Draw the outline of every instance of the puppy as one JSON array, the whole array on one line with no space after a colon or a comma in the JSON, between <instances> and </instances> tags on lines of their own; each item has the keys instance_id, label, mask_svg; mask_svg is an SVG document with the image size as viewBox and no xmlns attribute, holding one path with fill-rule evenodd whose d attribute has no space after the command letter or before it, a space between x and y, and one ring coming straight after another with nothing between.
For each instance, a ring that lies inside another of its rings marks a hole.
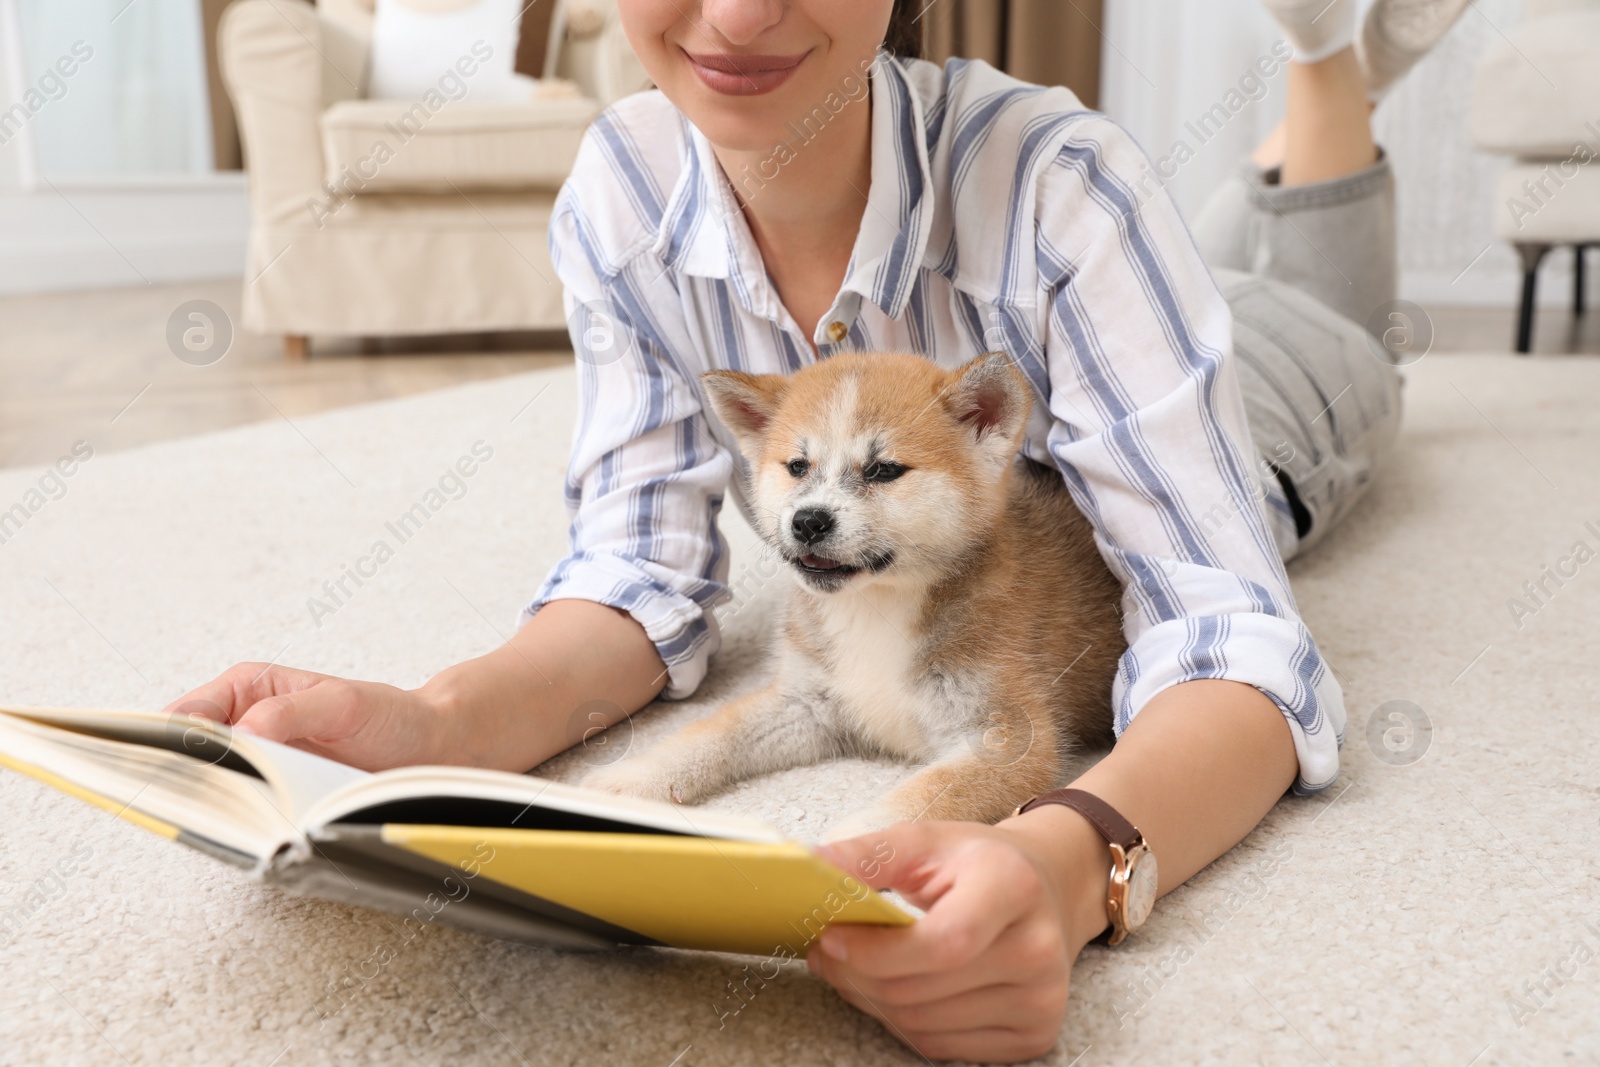
<instances>
[{"instance_id":1,"label":"puppy","mask_svg":"<svg viewBox=\"0 0 1600 1067\"><path fill-rule=\"evenodd\" d=\"M839 354L788 377L717 370L702 377L709 403L739 441L750 468L750 495L761 537L794 576L779 630L776 677L764 688L735 700L646 753L595 771L584 784L609 791L688 803L755 775L847 755L887 756L926 765L901 786L830 829L833 838L918 818L995 821L1032 796L1057 786L1075 742L1111 739L1110 693L1117 660L1126 647L1120 624L1120 592L1059 472L1017 456L1032 402L1029 385L1005 355L991 352L949 372L914 354Z\"/></svg>"}]
</instances>

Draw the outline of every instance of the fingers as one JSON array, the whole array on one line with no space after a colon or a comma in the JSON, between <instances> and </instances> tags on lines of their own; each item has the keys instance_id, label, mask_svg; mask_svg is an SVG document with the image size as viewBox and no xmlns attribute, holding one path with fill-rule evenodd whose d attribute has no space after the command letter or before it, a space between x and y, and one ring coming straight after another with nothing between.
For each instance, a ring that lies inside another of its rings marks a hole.
<instances>
[{"instance_id":1,"label":"fingers","mask_svg":"<svg viewBox=\"0 0 1600 1067\"><path fill-rule=\"evenodd\" d=\"M954 822L901 825L820 849L824 856L879 888L893 888L928 902L926 916L909 927L830 925L805 961L847 1001L880 1020L897 1038L929 1058L1015 1063L1051 1051L1065 1015L1072 960L1056 902L1029 856L989 827Z\"/></svg>"},{"instance_id":2,"label":"fingers","mask_svg":"<svg viewBox=\"0 0 1600 1067\"><path fill-rule=\"evenodd\" d=\"M879 1020L892 1035L925 1057L940 1060L958 1060L985 1063L1013 1063L1041 1056L1055 1045L1067 1004L1067 984L1064 975L1059 981L1026 986L1011 982L991 985L959 995L922 1004L897 1006L868 993L859 982L846 979L834 985L842 999Z\"/></svg>"},{"instance_id":3,"label":"fingers","mask_svg":"<svg viewBox=\"0 0 1600 1067\"><path fill-rule=\"evenodd\" d=\"M820 950L871 977L885 979L965 969L991 948L1002 931L1021 918L1038 910L1045 891L1039 873L1015 847L984 835L972 835L962 824L925 824L934 837L943 836L949 841L943 846L918 839L918 853L906 848L885 865L885 880L892 888L902 877L918 882L934 897L924 917L909 927L880 927L840 924L829 927L819 939ZM907 835L894 835L892 840L907 841Z\"/></svg>"},{"instance_id":4,"label":"fingers","mask_svg":"<svg viewBox=\"0 0 1600 1067\"><path fill-rule=\"evenodd\" d=\"M167 706L166 714L205 718L224 723L231 722L258 698L251 694L252 686L249 681L267 669L267 665L258 663L237 664L214 679L192 690Z\"/></svg>"},{"instance_id":5,"label":"fingers","mask_svg":"<svg viewBox=\"0 0 1600 1067\"><path fill-rule=\"evenodd\" d=\"M236 723L245 712L258 701L271 696L309 687L327 677L316 673L265 663L238 663L214 679L192 690L164 708L166 714L203 718L224 723Z\"/></svg>"},{"instance_id":6,"label":"fingers","mask_svg":"<svg viewBox=\"0 0 1600 1067\"><path fill-rule=\"evenodd\" d=\"M1035 918L1014 924L978 962L961 970L896 979L876 979L814 950L808 957L808 966L831 984L844 1000L880 1020L893 1035L928 1058L1010 1063L1041 1055L1054 1046L1067 1006L1070 969L1064 942L1051 923Z\"/></svg>"},{"instance_id":7,"label":"fingers","mask_svg":"<svg viewBox=\"0 0 1600 1067\"><path fill-rule=\"evenodd\" d=\"M907 1034L900 1039L928 1059L943 1061L951 1060L991 1064L1021 1063L1039 1058L1055 1047L1059 1031L1058 1027L1048 1031L1034 1029L1020 1030L989 1028L946 1034Z\"/></svg>"},{"instance_id":8,"label":"fingers","mask_svg":"<svg viewBox=\"0 0 1600 1067\"><path fill-rule=\"evenodd\" d=\"M1042 1055L1054 1046L1066 1008L1072 957L1056 902L1039 869L1016 844L988 827L962 823L916 823L819 848L821 855L879 888L891 888L926 902L927 914L912 926L893 928L838 924L825 931L807 958L808 966L831 984L843 999L881 1020L892 1034L928 1058L1012 1063Z\"/></svg>"},{"instance_id":9,"label":"fingers","mask_svg":"<svg viewBox=\"0 0 1600 1067\"><path fill-rule=\"evenodd\" d=\"M816 851L819 856L876 889L894 889L907 894L921 888L926 862L942 843L941 837L929 829L938 823L898 823L879 831L818 846Z\"/></svg>"},{"instance_id":10,"label":"fingers","mask_svg":"<svg viewBox=\"0 0 1600 1067\"><path fill-rule=\"evenodd\" d=\"M303 690L281 695L269 696L250 705L236 722L238 728L266 739L284 743L301 742L325 745L349 738L363 727L374 711L373 700L365 699L361 687L341 679L326 678Z\"/></svg>"},{"instance_id":11,"label":"fingers","mask_svg":"<svg viewBox=\"0 0 1600 1067\"><path fill-rule=\"evenodd\" d=\"M1022 982L1041 984L1064 978L1068 971L1068 951L1060 925L1037 913L1013 923L972 963L955 969L884 978L870 974L854 961L839 961L820 951L808 954L808 967L837 987L848 981L872 999L897 1008L930 1003L994 985Z\"/></svg>"},{"instance_id":12,"label":"fingers","mask_svg":"<svg viewBox=\"0 0 1600 1067\"><path fill-rule=\"evenodd\" d=\"M853 983L847 982L839 991L841 997L861 1010L883 1021L893 1031L923 1039L939 1036L987 1030L1056 1032L1063 1017L1066 1000L1065 982L1061 986L1035 987L1011 982L992 985L941 1000L909 1006L895 1007L875 998Z\"/></svg>"}]
</instances>

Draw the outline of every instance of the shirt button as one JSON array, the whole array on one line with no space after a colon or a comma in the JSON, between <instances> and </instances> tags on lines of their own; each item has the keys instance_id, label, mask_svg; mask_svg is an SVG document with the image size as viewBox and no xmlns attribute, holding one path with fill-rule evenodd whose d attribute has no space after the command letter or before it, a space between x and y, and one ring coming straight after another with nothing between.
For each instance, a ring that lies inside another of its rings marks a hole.
<instances>
[{"instance_id":1,"label":"shirt button","mask_svg":"<svg viewBox=\"0 0 1600 1067\"><path fill-rule=\"evenodd\" d=\"M836 343L841 342L845 339L848 333L848 328L845 323L838 321L834 321L829 324L827 328L827 334L831 341Z\"/></svg>"}]
</instances>

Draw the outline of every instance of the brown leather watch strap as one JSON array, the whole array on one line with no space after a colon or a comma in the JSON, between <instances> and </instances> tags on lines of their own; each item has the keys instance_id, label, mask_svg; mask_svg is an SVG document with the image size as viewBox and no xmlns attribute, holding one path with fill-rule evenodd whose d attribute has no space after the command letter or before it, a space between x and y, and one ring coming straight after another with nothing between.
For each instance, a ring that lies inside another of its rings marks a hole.
<instances>
[{"instance_id":1,"label":"brown leather watch strap","mask_svg":"<svg viewBox=\"0 0 1600 1067\"><path fill-rule=\"evenodd\" d=\"M1018 809L1018 815L1044 804L1058 804L1071 808L1085 817L1109 844L1117 844L1126 854L1141 842L1142 836L1137 828L1107 803L1090 793L1068 787L1042 794Z\"/></svg>"}]
</instances>

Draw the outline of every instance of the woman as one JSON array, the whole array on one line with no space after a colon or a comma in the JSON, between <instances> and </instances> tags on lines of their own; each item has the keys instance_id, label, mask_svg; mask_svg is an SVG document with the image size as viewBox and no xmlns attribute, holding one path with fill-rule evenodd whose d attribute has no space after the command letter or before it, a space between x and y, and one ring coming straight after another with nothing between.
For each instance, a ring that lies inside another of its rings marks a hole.
<instances>
[{"instance_id":1,"label":"woman","mask_svg":"<svg viewBox=\"0 0 1600 1067\"><path fill-rule=\"evenodd\" d=\"M1011 353L1038 393L1024 451L1061 470L1125 590L1126 652L1112 694L1119 744L1074 784L1131 820L1160 859L1158 892L1171 890L1243 838L1288 788L1312 792L1334 781L1345 715L1340 691L1294 607L1282 561L1324 536L1365 486L1399 424L1398 380L1359 326L1393 296L1392 185L1368 128L1369 94L1439 35L1462 5L1448 0L1380 0L1367 19L1365 68L1353 51L1355 0L1273 3L1299 58L1289 65L1287 123L1202 217L1199 234L1217 279L1128 135L1060 90L1023 85L979 63L915 61L918 4L892 0L621 0L627 36L662 93L626 98L593 125L552 221L552 250L573 310L583 396L566 496L574 514L571 554L554 569L511 641L410 691L257 664L240 665L174 704L368 768L441 761L524 771L574 743L573 710L608 702L622 714L696 689L718 640L710 606L725 596L729 562L714 521L734 472L735 442L702 406L697 375L716 366L779 373L854 347L910 349L951 367L992 348ZM1077 809L1050 802L997 825L916 822L829 847L836 863L929 909L910 929L833 928L808 956L813 971L928 1057L1005 1061L1036 1056L1056 1041L1078 952L1113 923L1105 904L1112 865L1106 839Z\"/></svg>"}]
</instances>

